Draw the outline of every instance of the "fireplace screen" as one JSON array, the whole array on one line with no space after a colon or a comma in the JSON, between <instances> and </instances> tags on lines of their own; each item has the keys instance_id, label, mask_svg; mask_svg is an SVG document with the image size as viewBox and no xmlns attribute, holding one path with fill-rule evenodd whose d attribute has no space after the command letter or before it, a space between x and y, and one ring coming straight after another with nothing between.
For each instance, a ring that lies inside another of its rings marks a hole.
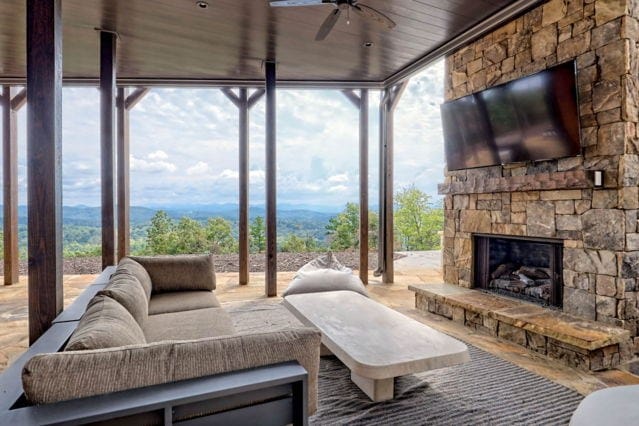
<instances>
[{"instance_id":1,"label":"fireplace screen","mask_svg":"<svg viewBox=\"0 0 639 426\"><path fill-rule=\"evenodd\" d=\"M498 236L474 235L473 240L474 287L548 306L561 306L562 296L562 241L538 239L524 239Z\"/></svg>"}]
</instances>

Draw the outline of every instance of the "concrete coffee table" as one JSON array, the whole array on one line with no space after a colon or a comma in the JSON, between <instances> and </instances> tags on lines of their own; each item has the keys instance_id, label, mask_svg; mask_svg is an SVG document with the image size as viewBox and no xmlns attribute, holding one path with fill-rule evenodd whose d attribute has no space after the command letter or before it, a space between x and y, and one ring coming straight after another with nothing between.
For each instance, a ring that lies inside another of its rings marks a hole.
<instances>
[{"instance_id":1,"label":"concrete coffee table","mask_svg":"<svg viewBox=\"0 0 639 426\"><path fill-rule=\"evenodd\" d=\"M394 398L394 377L451 366L469 361L470 357L466 345L459 341L422 324L362 295L351 291L332 291L330 292L301 294L287 296L284 300L284 305L303 323L318 328L322 334L322 343L351 370L351 379L374 401L382 401Z\"/></svg>"}]
</instances>

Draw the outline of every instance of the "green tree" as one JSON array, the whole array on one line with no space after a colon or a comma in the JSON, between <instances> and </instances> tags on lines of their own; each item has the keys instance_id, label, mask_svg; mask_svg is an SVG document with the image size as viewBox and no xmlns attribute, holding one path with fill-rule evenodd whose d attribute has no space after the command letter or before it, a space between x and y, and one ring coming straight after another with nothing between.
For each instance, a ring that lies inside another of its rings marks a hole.
<instances>
[{"instance_id":1,"label":"green tree","mask_svg":"<svg viewBox=\"0 0 639 426\"><path fill-rule=\"evenodd\" d=\"M252 220L249 227L250 247L251 251L260 253L265 251L266 247L266 239L264 219L260 215Z\"/></svg>"},{"instance_id":2,"label":"green tree","mask_svg":"<svg viewBox=\"0 0 639 426\"><path fill-rule=\"evenodd\" d=\"M287 235L286 235L280 244L280 251L285 252L294 253L298 253L316 251L319 249L319 244L317 240L310 234L303 237L292 233Z\"/></svg>"},{"instance_id":3,"label":"green tree","mask_svg":"<svg viewBox=\"0 0 639 426\"><path fill-rule=\"evenodd\" d=\"M206 231L202 225L196 220L186 217L182 217L177 224L175 231L175 245L170 252L177 254L188 254L209 252L209 250Z\"/></svg>"},{"instance_id":4,"label":"green tree","mask_svg":"<svg viewBox=\"0 0 639 426\"><path fill-rule=\"evenodd\" d=\"M335 217L331 218L326 226L326 230L329 237L331 250L342 250L359 247L359 206L355 203L347 203L345 209ZM377 240L377 226L378 216L373 212L369 212L369 248L376 248Z\"/></svg>"},{"instance_id":5,"label":"green tree","mask_svg":"<svg viewBox=\"0 0 639 426\"><path fill-rule=\"evenodd\" d=\"M422 191L411 185L398 192L395 197L395 209L394 220L398 238L403 250L432 250L440 248L440 238L438 234L443 228L443 210L440 208L434 208L430 203L430 197Z\"/></svg>"},{"instance_id":6,"label":"green tree","mask_svg":"<svg viewBox=\"0 0 639 426\"><path fill-rule=\"evenodd\" d=\"M174 225L168 214L164 211L161 210L156 212L147 231L146 243L149 254L171 254L174 243Z\"/></svg>"},{"instance_id":7,"label":"green tree","mask_svg":"<svg viewBox=\"0 0 639 426\"><path fill-rule=\"evenodd\" d=\"M211 253L218 254L222 254L233 253L237 251L237 241L233 236L231 222L220 217L215 217L208 220L206 228L206 236Z\"/></svg>"}]
</instances>

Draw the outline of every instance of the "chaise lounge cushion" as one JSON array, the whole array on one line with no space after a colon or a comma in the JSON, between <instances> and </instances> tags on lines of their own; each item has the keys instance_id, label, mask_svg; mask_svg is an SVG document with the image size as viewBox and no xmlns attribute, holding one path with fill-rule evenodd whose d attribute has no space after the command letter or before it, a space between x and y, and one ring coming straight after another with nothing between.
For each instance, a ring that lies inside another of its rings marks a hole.
<instances>
[{"instance_id":1,"label":"chaise lounge cushion","mask_svg":"<svg viewBox=\"0 0 639 426\"><path fill-rule=\"evenodd\" d=\"M105 288L97 294L105 295L113 299L125 307L134 318L138 324L142 325L148 316L148 301L144 290L138 279L131 275L125 274L121 274L113 277Z\"/></svg>"},{"instance_id":2,"label":"chaise lounge cushion","mask_svg":"<svg viewBox=\"0 0 639 426\"><path fill-rule=\"evenodd\" d=\"M221 305L212 291L184 291L180 292L170 292L153 294L148 306L148 315L154 315L172 312L177 312L210 308L219 308Z\"/></svg>"},{"instance_id":3,"label":"chaise lounge cushion","mask_svg":"<svg viewBox=\"0 0 639 426\"><path fill-rule=\"evenodd\" d=\"M36 355L25 364L22 377L25 394L30 403L43 404L155 385L295 360L308 371L309 415L317 410L317 381L319 362L320 332L313 328L297 328L284 331L244 334L188 341L155 343L144 345L88 351L51 353Z\"/></svg>"},{"instance_id":4,"label":"chaise lounge cushion","mask_svg":"<svg viewBox=\"0 0 639 426\"><path fill-rule=\"evenodd\" d=\"M144 332L147 343L171 340L190 340L214 337L233 334L235 332L231 318L229 314L221 308L208 308L179 312L167 313L149 316L143 327Z\"/></svg>"},{"instance_id":5,"label":"chaise lounge cushion","mask_svg":"<svg viewBox=\"0 0 639 426\"><path fill-rule=\"evenodd\" d=\"M76 329L70 338L64 351L72 351L98 349L141 344L146 343L144 333L132 315L121 305L116 301L105 295L97 295L90 302Z\"/></svg>"},{"instance_id":6,"label":"chaise lounge cushion","mask_svg":"<svg viewBox=\"0 0 639 426\"><path fill-rule=\"evenodd\" d=\"M150 299L152 291L152 285L151 278L145 268L137 262L130 258L126 257L121 259L117 267L115 273L112 275L112 279L117 276L123 274L133 275L134 277L138 279L144 290L148 300Z\"/></svg>"},{"instance_id":7,"label":"chaise lounge cushion","mask_svg":"<svg viewBox=\"0 0 639 426\"><path fill-rule=\"evenodd\" d=\"M216 286L213 259L211 255L180 255L172 256L130 257L144 267L151 279L153 293L176 291L214 290Z\"/></svg>"}]
</instances>

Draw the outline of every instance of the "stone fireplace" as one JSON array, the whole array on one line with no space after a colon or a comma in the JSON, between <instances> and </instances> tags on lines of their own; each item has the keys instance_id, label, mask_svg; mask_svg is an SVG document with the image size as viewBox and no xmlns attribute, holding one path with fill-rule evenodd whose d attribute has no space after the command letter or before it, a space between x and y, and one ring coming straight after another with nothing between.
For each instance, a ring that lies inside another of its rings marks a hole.
<instances>
[{"instance_id":1,"label":"stone fireplace","mask_svg":"<svg viewBox=\"0 0 639 426\"><path fill-rule=\"evenodd\" d=\"M445 196L445 216L443 254L443 270L445 283L468 288L483 287L500 292L510 285L503 280L532 266L536 279L522 273L527 279L542 280L543 271L549 275L557 289L538 288L527 292L541 292L539 298L573 316L628 330L631 336L638 336L639 310L637 305L639 266L639 139L637 133L639 102L639 0L551 0L541 5L446 57L445 99L451 100L546 69L557 64L575 60L577 69L582 155L550 161L521 163L446 172L438 191ZM556 260L526 265L518 259L503 262L505 269L517 268L490 279L498 267L492 260L474 261L474 246L501 244L505 241L546 241ZM514 283L507 290L512 297L515 287L524 292L540 283ZM594 187L591 177L595 170L603 171L603 187ZM483 241L487 237L495 237L497 243ZM639 349L639 338L634 337L635 348Z\"/></svg>"},{"instance_id":2,"label":"stone fireplace","mask_svg":"<svg viewBox=\"0 0 639 426\"><path fill-rule=\"evenodd\" d=\"M473 244L473 273L472 280L475 288L531 302L544 306L561 307L562 303L563 284L562 275L562 257L563 241L535 238L516 238L508 236L474 234L472 238Z\"/></svg>"}]
</instances>

